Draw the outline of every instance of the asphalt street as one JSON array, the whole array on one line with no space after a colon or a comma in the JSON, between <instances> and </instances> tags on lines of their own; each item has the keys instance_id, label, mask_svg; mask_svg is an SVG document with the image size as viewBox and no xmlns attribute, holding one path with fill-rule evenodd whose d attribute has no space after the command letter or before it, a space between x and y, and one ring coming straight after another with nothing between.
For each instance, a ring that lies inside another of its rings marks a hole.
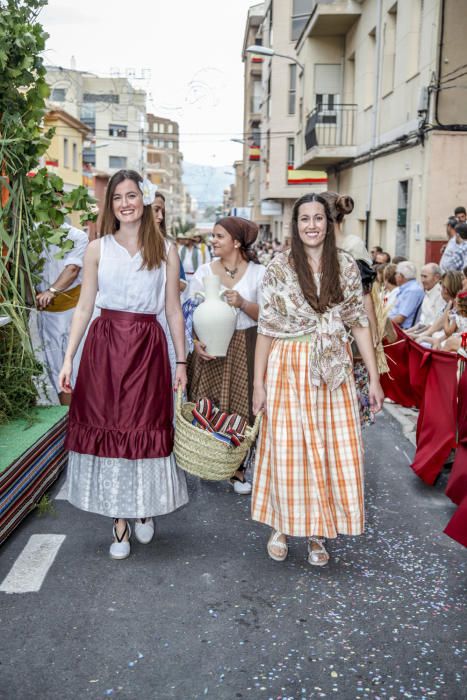
<instances>
[{"instance_id":1,"label":"asphalt street","mask_svg":"<svg viewBox=\"0 0 467 700\"><path fill-rule=\"evenodd\" d=\"M444 473L434 487L426 487L408 468L415 447L403 437L399 424L386 414L365 432L367 527L363 537L340 537L330 544L331 563L322 569L307 565L304 540L291 540L288 561L279 564L266 557L267 528L250 520L250 497L236 496L226 483L208 483L189 478L191 502L180 511L158 519L156 538L148 547L133 542L131 558L121 562L108 559L112 524L105 518L78 511L64 500L53 500L53 512L30 515L0 550L0 583L5 580L33 535L59 535L56 555L38 592L0 594L0 699L5 700L72 700L110 698L122 700L199 700L303 700L316 697L346 700L399 698L460 700L466 698L466 550L442 533L454 507L443 493L447 477Z\"/></svg>"}]
</instances>

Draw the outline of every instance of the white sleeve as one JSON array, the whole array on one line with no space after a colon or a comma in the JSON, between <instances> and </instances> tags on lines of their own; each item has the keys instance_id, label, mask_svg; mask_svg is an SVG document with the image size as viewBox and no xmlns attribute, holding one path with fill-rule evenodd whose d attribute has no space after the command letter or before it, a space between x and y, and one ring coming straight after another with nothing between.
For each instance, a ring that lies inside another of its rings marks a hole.
<instances>
[{"instance_id":1,"label":"white sleeve","mask_svg":"<svg viewBox=\"0 0 467 700\"><path fill-rule=\"evenodd\" d=\"M188 298L194 297L195 294L200 291L204 291L204 285L203 281L205 276L208 272L207 268L211 263L207 263L200 266L190 279L187 297Z\"/></svg>"},{"instance_id":2,"label":"white sleeve","mask_svg":"<svg viewBox=\"0 0 467 700\"><path fill-rule=\"evenodd\" d=\"M68 240L72 240L74 244L73 248L64 255L63 260L63 264L65 267L69 265L75 265L81 268L83 264L84 255L89 241L87 235L84 231L70 226L67 237Z\"/></svg>"},{"instance_id":3,"label":"white sleeve","mask_svg":"<svg viewBox=\"0 0 467 700\"><path fill-rule=\"evenodd\" d=\"M257 282L256 287L256 304L257 302L260 306L262 302L262 295L261 291L263 279L266 272L266 267L263 265L254 265L259 269L255 272L257 273L256 282Z\"/></svg>"}]
</instances>

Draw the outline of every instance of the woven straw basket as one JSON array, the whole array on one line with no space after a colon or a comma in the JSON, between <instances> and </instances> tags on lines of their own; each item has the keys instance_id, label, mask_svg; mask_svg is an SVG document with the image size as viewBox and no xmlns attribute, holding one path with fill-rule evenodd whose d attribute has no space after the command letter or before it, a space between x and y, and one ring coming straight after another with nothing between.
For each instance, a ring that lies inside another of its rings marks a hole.
<instances>
[{"instance_id":1,"label":"woven straw basket","mask_svg":"<svg viewBox=\"0 0 467 700\"><path fill-rule=\"evenodd\" d=\"M182 393L180 387L177 395L174 452L178 466L184 470L203 479L216 481L230 478L241 465L257 436L261 420L261 413L257 416L253 427L247 427L244 441L237 447L219 441L208 432L192 425L194 403L186 402L182 403Z\"/></svg>"}]
</instances>

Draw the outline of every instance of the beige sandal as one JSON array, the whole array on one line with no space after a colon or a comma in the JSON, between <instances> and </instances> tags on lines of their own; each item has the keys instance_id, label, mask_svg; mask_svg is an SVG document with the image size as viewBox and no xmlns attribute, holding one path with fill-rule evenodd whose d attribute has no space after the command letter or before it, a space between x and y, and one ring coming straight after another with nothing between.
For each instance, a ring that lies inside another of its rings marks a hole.
<instances>
[{"instance_id":1,"label":"beige sandal","mask_svg":"<svg viewBox=\"0 0 467 700\"><path fill-rule=\"evenodd\" d=\"M308 564L315 566L325 566L328 562L330 557L327 551L324 546L324 538L316 537L308 537ZM313 548L313 545L317 545L318 549Z\"/></svg>"},{"instance_id":2,"label":"beige sandal","mask_svg":"<svg viewBox=\"0 0 467 700\"><path fill-rule=\"evenodd\" d=\"M288 546L286 542L279 540L279 537L285 536L283 534L277 531L273 531L269 539L267 546L267 550L269 557L275 561L282 562L287 558L288 552ZM273 547L283 550L283 553L278 555L272 551Z\"/></svg>"}]
</instances>

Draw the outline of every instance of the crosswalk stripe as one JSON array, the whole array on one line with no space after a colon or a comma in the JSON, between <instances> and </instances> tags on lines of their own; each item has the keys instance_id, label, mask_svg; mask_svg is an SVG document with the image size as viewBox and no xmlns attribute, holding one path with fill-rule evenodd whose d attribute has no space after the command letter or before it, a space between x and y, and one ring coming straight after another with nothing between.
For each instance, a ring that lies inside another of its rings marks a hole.
<instances>
[{"instance_id":1,"label":"crosswalk stripe","mask_svg":"<svg viewBox=\"0 0 467 700\"><path fill-rule=\"evenodd\" d=\"M11 593L26 593L39 591L48 572L66 536L53 534L46 534L42 535L32 535L0 586L0 592Z\"/></svg>"}]
</instances>

